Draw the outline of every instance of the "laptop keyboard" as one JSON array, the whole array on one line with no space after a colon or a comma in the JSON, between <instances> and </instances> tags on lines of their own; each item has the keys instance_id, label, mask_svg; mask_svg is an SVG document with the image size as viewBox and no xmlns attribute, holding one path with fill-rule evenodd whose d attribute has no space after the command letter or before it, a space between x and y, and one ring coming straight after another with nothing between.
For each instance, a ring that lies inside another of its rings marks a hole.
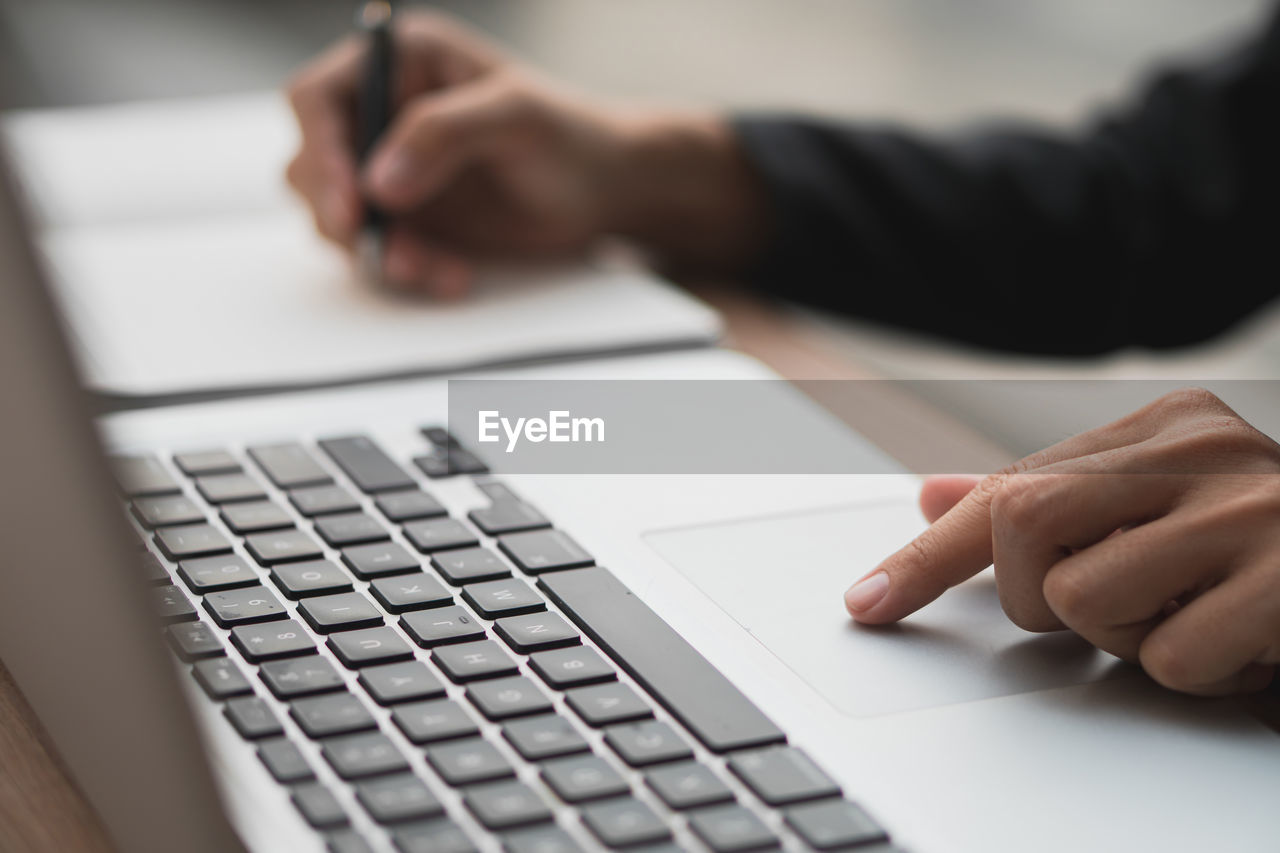
<instances>
[{"instance_id":1,"label":"laptop keyboard","mask_svg":"<svg viewBox=\"0 0 1280 853\"><path fill-rule=\"evenodd\" d=\"M403 853L486 850L537 853L599 849L743 851L774 848L889 850L887 834L713 666L558 526L486 472L483 463L440 428L426 428L423 453L403 466L365 435L252 447L242 455L226 449L116 459L117 475L140 533L151 542L142 561L170 646L238 735L254 743L262 763L334 853L366 851L377 837ZM422 485L469 476L489 506L454 512Z\"/></svg>"}]
</instances>

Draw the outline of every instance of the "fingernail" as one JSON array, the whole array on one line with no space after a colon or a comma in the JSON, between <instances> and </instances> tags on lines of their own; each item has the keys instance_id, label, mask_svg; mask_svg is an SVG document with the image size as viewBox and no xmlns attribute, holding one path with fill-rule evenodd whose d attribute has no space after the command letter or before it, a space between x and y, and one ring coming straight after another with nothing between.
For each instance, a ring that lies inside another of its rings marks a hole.
<instances>
[{"instance_id":1,"label":"fingernail","mask_svg":"<svg viewBox=\"0 0 1280 853\"><path fill-rule=\"evenodd\" d=\"M887 573L880 571L858 582L848 589L845 594L845 602L850 611L861 612L868 610L880 602L885 596L889 587L889 579Z\"/></svg>"}]
</instances>

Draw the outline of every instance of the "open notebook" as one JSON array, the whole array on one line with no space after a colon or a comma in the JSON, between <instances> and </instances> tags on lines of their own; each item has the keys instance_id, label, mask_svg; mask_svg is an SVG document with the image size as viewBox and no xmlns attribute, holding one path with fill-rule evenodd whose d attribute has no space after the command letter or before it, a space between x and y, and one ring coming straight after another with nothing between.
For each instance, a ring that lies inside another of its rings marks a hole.
<instances>
[{"instance_id":1,"label":"open notebook","mask_svg":"<svg viewBox=\"0 0 1280 853\"><path fill-rule=\"evenodd\" d=\"M601 260L559 269L486 271L473 299L446 305L378 293L353 275L345 258L313 234L308 216L290 196L281 176L297 137L283 99L272 93L217 98L10 114L3 125L8 146L32 206L37 235L91 388L118 396L147 397L323 384L422 373L439 373L528 360L707 344L719 333L713 311L623 260Z\"/></svg>"}]
</instances>

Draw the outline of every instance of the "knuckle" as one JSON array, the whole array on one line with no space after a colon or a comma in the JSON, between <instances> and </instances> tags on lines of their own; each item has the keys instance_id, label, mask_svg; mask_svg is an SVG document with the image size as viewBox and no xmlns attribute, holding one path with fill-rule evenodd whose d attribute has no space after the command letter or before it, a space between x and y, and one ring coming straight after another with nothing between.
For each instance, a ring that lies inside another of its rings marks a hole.
<instances>
[{"instance_id":1,"label":"knuckle","mask_svg":"<svg viewBox=\"0 0 1280 853\"><path fill-rule=\"evenodd\" d=\"M1068 571L1064 567L1049 571L1043 582L1043 592L1046 603L1051 611L1063 622L1070 625L1080 625L1088 621L1097 611L1097 603L1100 597L1097 589L1085 579L1081 573Z\"/></svg>"},{"instance_id":2,"label":"knuckle","mask_svg":"<svg viewBox=\"0 0 1280 853\"><path fill-rule=\"evenodd\" d=\"M1049 491L1049 483L1046 478L1024 474L1002 478L991 497L991 508L992 516L1001 526L1008 525L1014 529L1021 530L1032 528L1042 518Z\"/></svg>"},{"instance_id":3,"label":"knuckle","mask_svg":"<svg viewBox=\"0 0 1280 853\"><path fill-rule=\"evenodd\" d=\"M1007 617L1015 626L1032 633L1042 633L1059 629L1061 625L1051 612L1040 606L1006 594L1007 585L999 585L998 590L1001 607Z\"/></svg>"},{"instance_id":4,"label":"knuckle","mask_svg":"<svg viewBox=\"0 0 1280 853\"><path fill-rule=\"evenodd\" d=\"M1194 689L1197 683L1181 644L1162 634L1157 634L1148 637L1139 647L1139 661L1148 675L1160 684L1170 689L1184 692Z\"/></svg>"},{"instance_id":5,"label":"knuckle","mask_svg":"<svg viewBox=\"0 0 1280 853\"><path fill-rule=\"evenodd\" d=\"M1193 386L1175 390L1159 397L1152 406L1161 411L1169 413L1192 412L1216 412L1229 411L1225 404L1213 393L1202 387Z\"/></svg>"}]
</instances>

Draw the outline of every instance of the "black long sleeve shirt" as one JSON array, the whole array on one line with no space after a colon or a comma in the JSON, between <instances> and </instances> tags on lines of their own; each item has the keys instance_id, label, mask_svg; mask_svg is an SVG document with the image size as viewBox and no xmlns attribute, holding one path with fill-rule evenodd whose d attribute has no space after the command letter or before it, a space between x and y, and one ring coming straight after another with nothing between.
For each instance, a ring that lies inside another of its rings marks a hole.
<instances>
[{"instance_id":1,"label":"black long sleeve shirt","mask_svg":"<svg viewBox=\"0 0 1280 853\"><path fill-rule=\"evenodd\" d=\"M738 136L771 201L773 236L749 276L762 291L797 302L987 346L1024 352L1085 355L1129 345L1163 348L1209 339L1280 294L1280 13L1259 36L1210 62L1164 71L1129 107L1113 112L1073 135L1035 127L995 126L955 136L923 135L900 129L765 115L744 115L734 120Z\"/></svg>"}]
</instances>

